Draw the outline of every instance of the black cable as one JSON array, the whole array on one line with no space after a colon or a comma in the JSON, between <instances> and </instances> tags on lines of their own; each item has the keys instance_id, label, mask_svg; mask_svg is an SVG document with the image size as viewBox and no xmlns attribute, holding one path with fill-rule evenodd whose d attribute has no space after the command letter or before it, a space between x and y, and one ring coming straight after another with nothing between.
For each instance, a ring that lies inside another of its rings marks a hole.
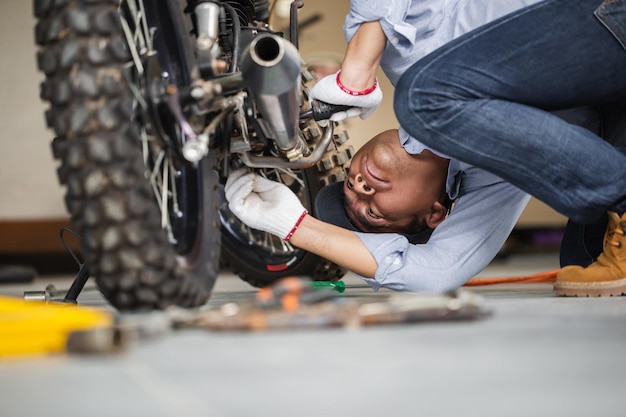
<instances>
[{"instance_id":1,"label":"black cable","mask_svg":"<svg viewBox=\"0 0 626 417\"><path fill-rule=\"evenodd\" d=\"M65 302L76 303L80 293L83 289L90 275L90 272L86 262L81 262L79 258L69 246L64 238L64 232L69 232L80 240L81 238L77 233L67 227L63 227L60 232L60 239L64 247L72 256L79 266L79 271L66 294L63 300Z\"/></svg>"},{"instance_id":2,"label":"black cable","mask_svg":"<svg viewBox=\"0 0 626 417\"><path fill-rule=\"evenodd\" d=\"M62 243L65 248L71 255L80 267L81 267L83 263L69 246L65 240L64 237L64 232L69 232L74 235L74 236L80 240L81 238L78 234L71 229L67 227L63 227L60 231L60 236L59 236Z\"/></svg>"},{"instance_id":3,"label":"black cable","mask_svg":"<svg viewBox=\"0 0 626 417\"><path fill-rule=\"evenodd\" d=\"M240 37L241 27L238 15L235 10L231 5L227 3L221 4L231 17L233 28L233 43L232 56L230 68L229 72L236 72L238 68L238 64L240 51Z\"/></svg>"}]
</instances>

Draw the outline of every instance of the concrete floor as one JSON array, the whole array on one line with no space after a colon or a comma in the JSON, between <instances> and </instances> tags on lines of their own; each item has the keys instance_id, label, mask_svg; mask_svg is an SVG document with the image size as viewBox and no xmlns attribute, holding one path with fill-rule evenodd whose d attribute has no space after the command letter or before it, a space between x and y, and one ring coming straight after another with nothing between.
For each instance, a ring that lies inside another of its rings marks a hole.
<instances>
[{"instance_id":1,"label":"concrete floor","mask_svg":"<svg viewBox=\"0 0 626 417\"><path fill-rule=\"evenodd\" d=\"M389 325L356 329L341 328L250 333L214 332L198 329L176 330L150 339L136 341L124 353L93 356L65 355L25 358L0 361L0 416L11 417L56 415L69 417L180 416L299 416L429 416L524 416L605 417L626 415L623 400L626 389L626 298L581 299L553 297L550 284L508 284L467 288L469 292L483 296L483 306L493 314L478 320ZM494 263L479 276L515 276L556 269L556 255L514 257ZM257 290L226 272L218 280L210 306L252 298ZM61 288L69 283L68 277L42 277L30 285L0 285L0 294L21 296L24 290L44 288L50 282ZM355 299L390 295L384 291L374 294L349 274L345 295ZM80 304L108 308L96 290L85 291L79 299Z\"/></svg>"}]
</instances>

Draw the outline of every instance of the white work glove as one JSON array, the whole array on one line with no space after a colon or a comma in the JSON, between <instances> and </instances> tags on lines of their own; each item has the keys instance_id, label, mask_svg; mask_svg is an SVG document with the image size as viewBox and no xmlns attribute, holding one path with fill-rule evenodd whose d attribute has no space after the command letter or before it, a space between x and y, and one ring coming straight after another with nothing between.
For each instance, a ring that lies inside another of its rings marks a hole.
<instances>
[{"instance_id":1,"label":"white work glove","mask_svg":"<svg viewBox=\"0 0 626 417\"><path fill-rule=\"evenodd\" d=\"M252 228L273 234L285 240L289 239L307 213L297 196L285 185L265 178L241 168L230 175L225 186L225 196L229 204L229 208L243 223Z\"/></svg>"},{"instance_id":2,"label":"white work glove","mask_svg":"<svg viewBox=\"0 0 626 417\"><path fill-rule=\"evenodd\" d=\"M354 108L333 114L329 119L333 121L339 121L348 118L358 116L362 119L365 119L371 115L381 103L382 99L382 91L377 80L375 87L371 92L361 95L354 95L342 90L337 81L340 72L323 77L312 87L309 93L309 100L313 99L336 105L347 105Z\"/></svg>"}]
</instances>

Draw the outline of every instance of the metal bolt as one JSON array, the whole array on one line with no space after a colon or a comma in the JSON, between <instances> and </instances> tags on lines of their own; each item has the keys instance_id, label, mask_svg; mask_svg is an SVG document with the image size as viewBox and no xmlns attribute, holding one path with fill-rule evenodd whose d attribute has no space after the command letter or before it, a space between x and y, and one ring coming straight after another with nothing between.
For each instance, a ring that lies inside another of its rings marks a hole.
<instances>
[{"instance_id":1,"label":"metal bolt","mask_svg":"<svg viewBox=\"0 0 626 417\"><path fill-rule=\"evenodd\" d=\"M190 93L192 98L196 100L199 100L203 98L205 94L204 91L205 90L201 87L197 86L192 88Z\"/></svg>"}]
</instances>

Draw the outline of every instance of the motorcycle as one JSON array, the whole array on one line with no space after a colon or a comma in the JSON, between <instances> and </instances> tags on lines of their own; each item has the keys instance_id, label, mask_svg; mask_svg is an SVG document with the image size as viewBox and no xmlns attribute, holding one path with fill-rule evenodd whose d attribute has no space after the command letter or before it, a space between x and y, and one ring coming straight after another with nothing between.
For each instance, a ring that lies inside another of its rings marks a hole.
<instances>
[{"instance_id":1,"label":"motorcycle","mask_svg":"<svg viewBox=\"0 0 626 417\"><path fill-rule=\"evenodd\" d=\"M307 95L316 78L299 56L297 37L298 31L297 12L305 2L294 0L290 10L289 39L269 25L273 5L267 0L34 0L38 68L45 74L40 97L49 104L45 120L56 136L52 141L53 157L60 161L57 178L66 188L65 203L76 233L81 237L80 250L101 293L117 310L158 310L174 304L186 308L200 306L209 299L221 266L226 266L251 285L261 288L287 275L306 275L318 280L339 280L346 271L331 262L299 249L274 236L245 226L229 210L222 190L230 171L247 166L265 177L286 184L314 216L314 197L324 185L343 180L353 151L341 122L319 123L340 108L309 100Z\"/></svg>"}]
</instances>

